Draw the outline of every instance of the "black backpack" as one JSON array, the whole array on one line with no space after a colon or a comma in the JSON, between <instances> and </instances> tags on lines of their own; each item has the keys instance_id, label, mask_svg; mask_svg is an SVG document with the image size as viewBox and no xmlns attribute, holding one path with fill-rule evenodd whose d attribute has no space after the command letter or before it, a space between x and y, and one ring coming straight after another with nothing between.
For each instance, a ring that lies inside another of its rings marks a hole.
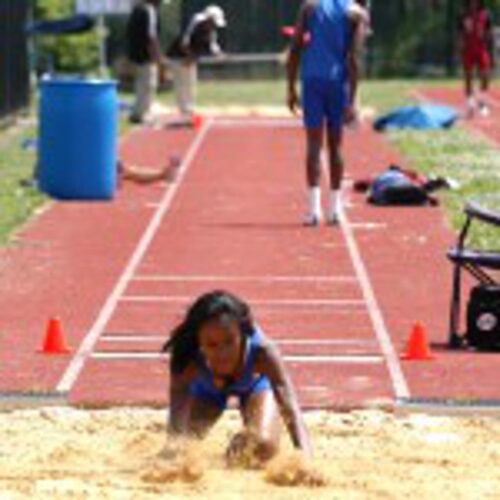
<instances>
[{"instance_id":1,"label":"black backpack","mask_svg":"<svg viewBox=\"0 0 500 500\"><path fill-rule=\"evenodd\" d=\"M408 176L397 166L391 165L387 170L378 176L372 181L368 196L368 202L378 205L422 205L429 202L429 195L423 186L413 180Z\"/></svg>"}]
</instances>

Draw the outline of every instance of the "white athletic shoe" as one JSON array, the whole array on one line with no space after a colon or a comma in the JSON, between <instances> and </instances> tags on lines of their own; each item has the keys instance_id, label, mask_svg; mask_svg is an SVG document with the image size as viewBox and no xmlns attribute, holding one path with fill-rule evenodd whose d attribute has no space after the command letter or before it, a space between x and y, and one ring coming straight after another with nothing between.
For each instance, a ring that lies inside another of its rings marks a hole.
<instances>
[{"instance_id":1,"label":"white athletic shoe","mask_svg":"<svg viewBox=\"0 0 500 500\"><path fill-rule=\"evenodd\" d=\"M328 216L327 221L328 225L333 226L335 226L339 224L340 222L340 218L338 214L337 213L333 213Z\"/></svg>"},{"instance_id":2,"label":"white athletic shoe","mask_svg":"<svg viewBox=\"0 0 500 500\"><path fill-rule=\"evenodd\" d=\"M466 107L465 116L470 119L474 117L476 110L477 105L476 101L474 97L469 97L466 102Z\"/></svg>"},{"instance_id":3,"label":"white athletic shoe","mask_svg":"<svg viewBox=\"0 0 500 500\"><path fill-rule=\"evenodd\" d=\"M321 213L308 213L305 217L303 221L303 225L309 227L315 227L320 225L323 217Z\"/></svg>"},{"instance_id":4,"label":"white athletic shoe","mask_svg":"<svg viewBox=\"0 0 500 500\"><path fill-rule=\"evenodd\" d=\"M488 105L484 103L480 103L479 106L479 112L480 116L485 118L490 116L491 113Z\"/></svg>"}]
</instances>

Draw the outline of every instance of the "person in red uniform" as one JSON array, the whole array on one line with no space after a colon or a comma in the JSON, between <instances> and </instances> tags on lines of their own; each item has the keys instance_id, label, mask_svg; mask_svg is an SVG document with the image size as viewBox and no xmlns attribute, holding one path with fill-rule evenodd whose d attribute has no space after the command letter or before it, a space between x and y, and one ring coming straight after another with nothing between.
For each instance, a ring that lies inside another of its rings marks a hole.
<instances>
[{"instance_id":1,"label":"person in red uniform","mask_svg":"<svg viewBox=\"0 0 500 500\"><path fill-rule=\"evenodd\" d=\"M464 73L465 92L467 100L467 110L468 116L473 116L477 108L482 116L488 116L490 112L486 97L489 86L490 74L493 63L492 50L493 42L492 25L490 13L485 7L482 0L466 0L464 10L460 18L459 33L460 49ZM474 72L477 68L480 80L480 89L476 97L474 90Z\"/></svg>"}]
</instances>

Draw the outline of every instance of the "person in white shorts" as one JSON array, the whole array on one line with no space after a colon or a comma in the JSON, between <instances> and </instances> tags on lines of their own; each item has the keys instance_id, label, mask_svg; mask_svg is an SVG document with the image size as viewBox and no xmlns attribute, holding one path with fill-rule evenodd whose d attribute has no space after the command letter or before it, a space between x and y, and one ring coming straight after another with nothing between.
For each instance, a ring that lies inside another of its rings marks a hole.
<instances>
[{"instance_id":1,"label":"person in white shorts","mask_svg":"<svg viewBox=\"0 0 500 500\"><path fill-rule=\"evenodd\" d=\"M218 35L217 30L227 26L226 18L223 10L218 5L210 5L202 11L195 14L191 19L188 25L175 39L168 49L167 53L172 73L174 89L177 106L181 115L189 121L191 120L194 112L196 93L197 71L197 61L200 56L220 56L222 51L218 41Z\"/></svg>"}]
</instances>

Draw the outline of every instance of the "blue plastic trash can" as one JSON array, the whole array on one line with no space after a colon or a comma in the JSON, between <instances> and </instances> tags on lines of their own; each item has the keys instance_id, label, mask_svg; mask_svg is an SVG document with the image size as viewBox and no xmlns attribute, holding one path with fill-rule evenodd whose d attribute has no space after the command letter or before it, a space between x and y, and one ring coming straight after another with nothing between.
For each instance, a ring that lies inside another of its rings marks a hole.
<instances>
[{"instance_id":1,"label":"blue plastic trash can","mask_svg":"<svg viewBox=\"0 0 500 500\"><path fill-rule=\"evenodd\" d=\"M55 78L42 81L40 85L39 128L39 150L38 181L41 189L54 198L68 200L108 200L113 198L116 189L118 105L116 82L107 80L95 80L72 78Z\"/></svg>"}]
</instances>

